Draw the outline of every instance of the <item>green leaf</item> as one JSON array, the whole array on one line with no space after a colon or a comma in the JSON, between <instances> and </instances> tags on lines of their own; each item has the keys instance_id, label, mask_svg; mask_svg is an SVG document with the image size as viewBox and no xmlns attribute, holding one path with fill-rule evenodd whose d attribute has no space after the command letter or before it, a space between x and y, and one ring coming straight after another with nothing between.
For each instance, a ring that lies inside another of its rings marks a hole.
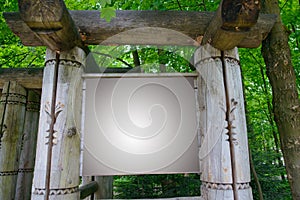
<instances>
[{"instance_id":1,"label":"green leaf","mask_svg":"<svg viewBox=\"0 0 300 200\"><path fill-rule=\"evenodd\" d=\"M103 9L108 3L108 5L111 4L111 0L100 0L100 4Z\"/></svg>"},{"instance_id":2,"label":"green leaf","mask_svg":"<svg viewBox=\"0 0 300 200\"><path fill-rule=\"evenodd\" d=\"M116 12L115 8L111 7L105 7L107 8L102 8L101 11L101 18L105 19L107 22L110 22L111 19L115 17L116 17Z\"/></svg>"}]
</instances>

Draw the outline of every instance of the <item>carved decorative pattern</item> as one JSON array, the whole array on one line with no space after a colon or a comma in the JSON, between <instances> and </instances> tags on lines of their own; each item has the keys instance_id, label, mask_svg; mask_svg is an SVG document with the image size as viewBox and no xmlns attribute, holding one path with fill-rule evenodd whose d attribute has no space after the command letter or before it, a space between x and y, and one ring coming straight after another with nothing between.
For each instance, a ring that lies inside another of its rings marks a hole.
<instances>
[{"instance_id":1,"label":"carved decorative pattern","mask_svg":"<svg viewBox=\"0 0 300 200\"><path fill-rule=\"evenodd\" d=\"M40 103L39 102L29 101L28 101L26 105L26 111L39 112L40 108Z\"/></svg>"},{"instance_id":2,"label":"carved decorative pattern","mask_svg":"<svg viewBox=\"0 0 300 200\"><path fill-rule=\"evenodd\" d=\"M64 106L65 105L60 102L59 101L55 108L54 121L53 123L55 124L57 119L59 115L63 110ZM50 124L51 124L51 120L52 118L50 110L51 109L50 102L47 102L45 105L45 111L48 117L47 123ZM57 142L57 132L58 131L54 130L53 135L53 143L54 145L57 144L58 140ZM50 138L49 133L50 133L50 129L46 131L48 133L46 137L46 138ZM46 142L46 145L50 143L48 142L50 141Z\"/></svg>"},{"instance_id":3,"label":"carved decorative pattern","mask_svg":"<svg viewBox=\"0 0 300 200\"><path fill-rule=\"evenodd\" d=\"M205 63L214 62L221 62L221 57L217 56L215 57L208 57L203 59L196 63L195 62L195 66L197 65L201 65ZM230 64L232 66L240 65L240 61L234 58L228 57L225 58L226 63Z\"/></svg>"},{"instance_id":4,"label":"carved decorative pattern","mask_svg":"<svg viewBox=\"0 0 300 200\"><path fill-rule=\"evenodd\" d=\"M75 193L79 191L78 186L70 188L68 188L51 189L50 190L50 195L63 195ZM45 189L37 188L35 188L33 192L33 194L38 195L45 195Z\"/></svg>"},{"instance_id":5,"label":"carved decorative pattern","mask_svg":"<svg viewBox=\"0 0 300 200\"><path fill-rule=\"evenodd\" d=\"M236 138L235 139L236 133L235 131L234 133L234 129L236 128L233 124L235 119L235 115L234 112L237 107L238 102L236 101L234 100L236 99L231 99L230 104L230 109L229 120L229 124L231 124L231 131L229 131L225 134L229 135L231 132L232 136L232 140L233 144L238 145L238 142ZM227 128L228 130L228 127Z\"/></svg>"},{"instance_id":6,"label":"carved decorative pattern","mask_svg":"<svg viewBox=\"0 0 300 200\"><path fill-rule=\"evenodd\" d=\"M0 172L0 176L13 176L18 174L18 171L2 171L4 172Z\"/></svg>"},{"instance_id":7,"label":"carved decorative pattern","mask_svg":"<svg viewBox=\"0 0 300 200\"><path fill-rule=\"evenodd\" d=\"M83 65L79 62L70 60L63 59L60 59L60 60L59 64L61 65L75 67L75 68L79 68ZM54 66L56 62L56 61L57 60L54 59L46 61L45 65L48 66Z\"/></svg>"},{"instance_id":8,"label":"carved decorative pattern","mask_svg":"<svg viewBox=\"0 0 300 200\"><path fill-rule=\"evenodd\" d=\"M18 173L31 173L35 170L32 168L26 168L28 169L22 168L24 169L20 168L18 171Z\"/></svg>"},{"instance_id":9,"label":"carved decorative pattern","mask_svg":"<svg viewBox=\"0 0 300 200\"><path fill-rule=\"evenodd\" d=\"M22 152L24 148L24 142L26 135L26 133L24 133L23 135L22 133L21 143L20 147L21 146L20 148Z\"/></svg>"},{"instance_id":10,"label":"carved decorative pattern","mask_svg":"<svg viewBox=\"0 0 300 200\"><path fill-rule=\"evenodd\" d=\"M225 61L226 63L231 65L232 66L240 66L240 61L234 58L227 58L229 57L225 58Z\"/></svg>"},{"instance_id":11,"label":"carved decorative pattern","mask_svg":"<svg viewBox=\"0 0 300 200\"><path fill-rule=\"evenodd\" d=\"M200 66L205 64L206 63L217 62L221 62L221 58L219 57L209 57L204 59L203 59L196 63L195 62L195 66L199 65Z\"/></svg>"},{"instance_id":12,"label":"carved decorative pattern","mask_svg":"<svg viewBox=\"0 0 300 200\"><path fill-rule=\"evenodd\" d=\"M7 104L20 105L25 105L26 103L26 96L20 94L12 93L8 93L8 96L7 95L6 99L4 99L2 98L0 102L1 103ZM2 94L6 96L7 94L4 93Z\"/></svg>"},{"instance_id":13,"label":"carved decorative pattern","mask_svg":"<svg viewBox=\"0 0 300 200\"><path fill-rule=\"evenodd\" d=\"M233 189L232 184L226 184L216 183L202 182L201 188L203 189L207 189L224 190L231 190ZM250 188L250 184L248 183L237 183L237 189L241 190L245 189L249 189Z\"/></svg>"}]
</instances>

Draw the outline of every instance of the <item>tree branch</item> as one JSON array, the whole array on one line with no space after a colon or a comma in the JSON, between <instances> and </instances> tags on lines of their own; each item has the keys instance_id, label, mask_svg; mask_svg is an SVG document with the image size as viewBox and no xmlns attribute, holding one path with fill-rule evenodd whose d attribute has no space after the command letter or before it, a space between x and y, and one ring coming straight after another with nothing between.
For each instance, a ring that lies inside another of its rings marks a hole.
<instances>
[{"instance_id":1,"label":"tree branch","mask_svg":"<svg viewBox=\"0 0 300 200\"><path fill-rule=\"evenodd\" d=\"M132 65L131 65L122 59L120 58L115 58L112 56L111 55L99 52L94 51L91 53L93 53L107 57L115 59L121 62L130 68L133 68Z\"/></svg>"}]
</instances>

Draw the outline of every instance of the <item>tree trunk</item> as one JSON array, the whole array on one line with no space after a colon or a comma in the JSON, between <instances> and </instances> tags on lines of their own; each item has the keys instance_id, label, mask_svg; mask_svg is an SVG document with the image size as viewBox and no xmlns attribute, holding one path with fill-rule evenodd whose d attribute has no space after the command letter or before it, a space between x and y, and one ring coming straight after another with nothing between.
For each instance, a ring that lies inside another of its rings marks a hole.
<instances>
[{"instance_id":1,"label":"tree trunk","mask_svg":"<svg viewBox=\"0 0 300 200\"><path fill-rule=\"evenodd\" d=\"M263 40L262 52L267 68L267 74L272 86L273 98L273 102L275 121L279 130L281 145L284 157L288 178L292 191L293 199L300 199L300 175L299 171L300 167L300 104L297 90L295 73L291 61L290 49L288 43L288 34L287 34L280 17L280 11L277 0L265 0L263 3L263 11L269 13L277 14L278 18L272 30L264 42Z\"/></svg>"}]
</instances>

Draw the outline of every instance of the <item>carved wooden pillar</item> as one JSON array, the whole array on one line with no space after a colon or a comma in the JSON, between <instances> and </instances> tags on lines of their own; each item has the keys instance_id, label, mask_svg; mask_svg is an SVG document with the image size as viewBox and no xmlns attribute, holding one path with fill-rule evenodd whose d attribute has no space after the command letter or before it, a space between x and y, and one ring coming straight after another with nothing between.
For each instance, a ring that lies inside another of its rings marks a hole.
<instances>
[{"instance_id":1,"label":"carved wooden pillar","mask_svg":"<svg viewBox=\"0 0 300 200\"><path fill-rule=\"evenodd\" d=\"M80 132L82 89L82 81L81 76L86 55L82 49L75 47L74 49L64 52L60 52L60 56L58 60L56 53L48 49L46 53L46 65L44 71L43 86L42 91L40 115L36 158L33 185L33 190L32 199L36 200L45 198L47 189L46 186L46 178L50 178L50 192L49 199L56 200L72 200L79 199L79 194L78 190L79 182L80 154ZM54 73L57 61L59 63L56 94L54 134L51 164L51 172L50 177L46 177L48 145L49 141L49 125L51 122L51 110L53 82Z\"/></svg>"},{"instance_id":2,"label":"carved wooden pillar","mask_svg":"<svg viewBox=\"0 0 300 200\"><path fill-rule=\"evenodd\" d=\"M33 91L29 89L27 97L26 110L24 126L22 140L20 157L18 174L16 190L15 200L30 200L31 196L32 183L34 167L35 156L36 150L36 145L38 126L39 119L40 99L40 95Z\"/></svg>"},{"instance_id":3,"label":"carved wooden pillar","mask_svg":"<svg viewBox=\"0 0 300 200\"><path fill-rule=\"evenodd\" d=\"M195 53L195 61L197 70L199 73L198 83L199 93L198 97L200 110L200 126L201 146L199 150L200 168L202 185L201 190L202 197L207 200L216 199L248 200L252 199L252 192L249 184L250 180L250 169L249 164L247 135L243 94L240 68L237 49L222 52L208 45L200 47Z\"/></svg>"},{"instance_id":4,"label":"carved wooden pillar","mask_svg":"<svg viewBox=\"0 0 300 200\"><path fill-rule=\"evenodd\" d=\"M0 105L0 199L7 200L14 199L18 171L20 144L22 138L24 121L25 114L26 94L26 90L15 82L13 81L5 83L2 93Z\"/></svg>"}]
</instances>

